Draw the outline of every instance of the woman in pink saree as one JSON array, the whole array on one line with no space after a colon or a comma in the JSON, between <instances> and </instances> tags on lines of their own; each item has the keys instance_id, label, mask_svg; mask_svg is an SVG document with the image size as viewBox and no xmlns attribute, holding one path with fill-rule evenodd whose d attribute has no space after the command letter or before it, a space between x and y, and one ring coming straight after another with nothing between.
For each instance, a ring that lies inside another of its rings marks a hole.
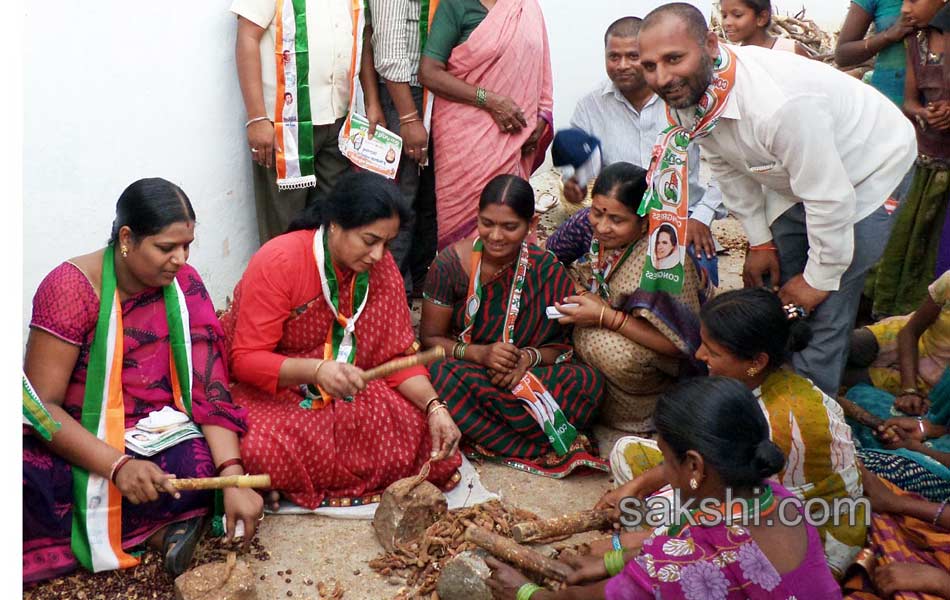
<instances>
[{"instance_id":1,"label":"woman in pink saree","mask_svg":"<svg viewBox=\"0 0 950 600\"><path fill-rule=\"evenodd\" d=\"M435 168L439 249L475 235L479 193L492 178L500 174L512 174L527 179L541 163L553 135L552 110L552 82L549 47L542 12L537 0L441 0L427 34L419 72L420 81L435 95L431 128Z\"/></svg>"}]
</instances>

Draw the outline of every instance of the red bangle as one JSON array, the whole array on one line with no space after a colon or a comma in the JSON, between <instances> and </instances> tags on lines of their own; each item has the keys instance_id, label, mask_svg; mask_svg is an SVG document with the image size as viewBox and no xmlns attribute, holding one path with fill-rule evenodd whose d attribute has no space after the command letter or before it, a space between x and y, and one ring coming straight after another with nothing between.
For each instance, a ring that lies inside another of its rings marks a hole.
<instances>
[{"instance_id":1,"label":"red bangle","mask_svg":"<svg viewBox=\"0 0 950 600\"><path fill-rule=\"evenodd\" d=\"M772 242L767 242L765 243L749 247L750 250L755 251L777 251L778 249L776 245Z\"/></svg>"},{"instance_id":2,"label":"red bangle","mask_svg":"<svg viewBox=\"0 0 950 600\"><path fill-rule=\"evenodd\" d=\"M116 483L116 479L119 472L127 463L132 461L134 457L127 455L123 455L114 462L110 474L110 479L114 485Z\"/></svg>"},{"instance_id":3,"label":"red bangle","mask_svg":"<svg viewBox=\"0 0 950 600\"><path fill-rule=\"evenodd\" d=\"M226 460L216 467L216 474L220 476L223 470L231 466L238 465L242 466L242 470L244 470L244 463L240 457Z\"/></svg>"}]
</instances>

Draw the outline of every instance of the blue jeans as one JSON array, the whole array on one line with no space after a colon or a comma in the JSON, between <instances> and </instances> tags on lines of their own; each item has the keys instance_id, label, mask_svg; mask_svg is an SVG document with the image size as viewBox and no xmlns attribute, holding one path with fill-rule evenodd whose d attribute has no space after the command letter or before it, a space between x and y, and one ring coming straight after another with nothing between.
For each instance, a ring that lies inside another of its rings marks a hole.
<instances>
[{"instance_id":1,"label":"blue jeans","mask_svg":"<svg viewBox=\"0 0 950 600\"><path fill-rule=\"evenodd\" d=\"M854 225L854 250L851 264L841 278L839 289L831 293L825 301L817 307L808 320L812 333L811 342L804 350L793 355L792 364L796 372L812 380L822 391L834 397L837 393L849 350L850 340L867 272L879 259L887 243L894 220L882 206ZM780 216L770 227L779 253L782 284L804 271L809 248L803 203L798 203Z\"/></svg>"}]
</instances>

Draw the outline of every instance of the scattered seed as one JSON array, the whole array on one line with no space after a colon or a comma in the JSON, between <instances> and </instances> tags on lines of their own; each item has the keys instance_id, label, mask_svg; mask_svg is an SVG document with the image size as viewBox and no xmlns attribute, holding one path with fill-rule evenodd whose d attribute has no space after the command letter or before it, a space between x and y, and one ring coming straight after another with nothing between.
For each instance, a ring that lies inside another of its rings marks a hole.
<instances>
[{"instance_id":1,"label":"scattered seed","mask_svg":"<svg viewBox=\"0 0 950 600\"><path fill-rule=\"evenodd\" d=\"M353 575L357 575L356 576L360 575L361 572L360 569L357 569L353 570Z\"/></svg>"},{"instance_id":2,"label":"scattered seed","mask_svg":"<svg viewBox=\"0 0 950 600\"><path fill-rule=\"evenodd\" d=\"M291 578L286 578L285 581L286 584L290 584L292 582Z\"/></svg>"},{"instance_id":3,"label":"scattered seed","mask_svg":"<svg viewBox=\"0 0 950 600\"><path fill-rule=\"evenodd\" d=\"M293 592L291 590L287 590L286 595L289 597L293 596Z\"/></svg>"},{"instance_id":4,"label":"scattered seed","mask_svg":"<svg viewBox=\"0 0 950 600\"><path fill-rule=\"evenodd\" d=\"M303 580L304 584L308 586L312 585L314 583L312 579L308 577Z\"/></svg>"},{"instance_id":5,"label":"scattered seed","mask_svg":"<svg viewBox=\"0 0 950 600\"><path fill-rule=\"evenodd\" d=\"M285 573L287 574L285 575L292 575L292 569L287 569Z\"/></svg>"}]
</instances>

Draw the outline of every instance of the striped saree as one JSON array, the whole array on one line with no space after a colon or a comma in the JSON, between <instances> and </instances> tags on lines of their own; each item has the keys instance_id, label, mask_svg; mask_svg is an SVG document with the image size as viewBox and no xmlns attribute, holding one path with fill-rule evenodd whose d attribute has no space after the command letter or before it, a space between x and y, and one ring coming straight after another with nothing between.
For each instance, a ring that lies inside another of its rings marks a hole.
<instances>
[{"instance_id":1,"label":"striped saree","mask_svg":"<svg viewBox=\"0 0 950 600\"><path fill-rule=\"evenodd\" d=\"M485 367L465 360L447 359L431 366L432 384L448 404L454 419L468 442L469 453L485 458L498 460L516 468L543 475L561 477L580 465L606 470L606 463L595 457L588 438L581 433L566 455L557 457L546 436L520 400L511 391L494 386ZM566 359L558 364L538 367L530 370L547 388L569 421L580 431L590 428L604 391L602 376L588 366L571 362L570 330L545 317L545 308L573 293L573 284L565 269L552 255L530 245L529 265L522 292L521 307L515 326L514 343L517 347L558 348ZM439 254L429 273L425 291L425 301L452 309L451 336L456 337L464 327L464 308L469 278L454 247L450 247ZM483 285L483 300L472 330L472 344L490 344L502 340L504 322L514 271L510 266Z\"/></svg>"}]
</instances>

